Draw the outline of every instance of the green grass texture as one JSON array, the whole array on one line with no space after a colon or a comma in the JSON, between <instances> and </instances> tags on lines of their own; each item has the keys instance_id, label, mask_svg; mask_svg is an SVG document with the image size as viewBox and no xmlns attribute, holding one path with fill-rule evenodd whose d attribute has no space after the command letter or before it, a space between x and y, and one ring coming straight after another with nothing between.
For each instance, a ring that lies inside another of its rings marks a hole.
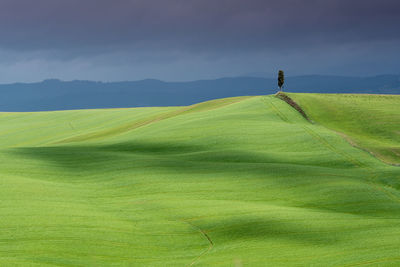
<instances>
[{"instance_id":1,"label":"green grass texture","mask_svg":"<svg viewBox=\"0 0 400 267\"><path fill-rule=\"evenodd\" d=\"M364 103L364 96L334 96L312 95L291 95L302 105L316 123L311 123L285 102L273 96L241 97L216 100L185 107L146 108L25 113L0 113L0 266L319 266L400 265L400 168L385 163L363 150L353 146L334 130L339 130L369 150L379 144L382 149L399 146L399 133L393 132L399 120L398 97L388 97L387 103L380 106ZM368 96L372 104L383 101L381 96ZM332 110L336 102L339 106L334 116ZM328 109L322 114L316 114L324 108ZM329 118L334 118L336 122L328 123Z\"/></svg>"},{"instance_id":2,"label":"green grass texture","mask_svg":"<svg viewBox=\"0 0 400 267\"><path fill-rule=\"evenodd\" d=\"M352 144L369 152L380 159L389 164L400 165L400 96L388 95L369 95L335 94L289 94L305 111L315 122L340 133Z\"/></svg>"}]
</instances>

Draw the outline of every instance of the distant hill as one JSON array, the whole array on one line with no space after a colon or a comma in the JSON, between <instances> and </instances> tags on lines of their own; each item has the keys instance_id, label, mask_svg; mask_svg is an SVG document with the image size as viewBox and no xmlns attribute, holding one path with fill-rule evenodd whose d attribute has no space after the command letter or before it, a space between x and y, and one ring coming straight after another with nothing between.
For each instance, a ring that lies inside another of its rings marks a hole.
<instances>
[{"instance_id":1,"label":"distant hill","mask_svg":"<svg viewBox=\"0 0 400 267\"><path fill-rule=\"evenodd\" d=\"M153 79L128 82L114 82L72 81L48 80L38 83L20 83L0 85L0 111L40 111L78 109L107 108L134 107L159 106L176 106L187 105L213 99L237 96L271 94L276 92L276 80L271 78L243 77L225 78L213 80L203 80L187 82L165 82ZM288 77L284 89L291 92L329 93L365 93L400 94L400 75L385 75L370 77L353 77L310 75L304 76Z\"/></svg>"}]
</instances>

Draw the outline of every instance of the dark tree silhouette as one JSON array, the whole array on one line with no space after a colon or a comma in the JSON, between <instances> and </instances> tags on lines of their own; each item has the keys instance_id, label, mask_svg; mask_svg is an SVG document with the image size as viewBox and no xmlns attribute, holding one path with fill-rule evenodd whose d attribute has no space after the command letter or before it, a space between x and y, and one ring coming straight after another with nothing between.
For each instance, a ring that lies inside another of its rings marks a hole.
<instances>
[{"instance_id":1,"label":"dark tree silhouette","mask_svg":"<svg viewBox=\"0 0 400 267\"><path fill-rule=\"evenodd\" d=\"M280 89L281 92L282 90L282 88L284 84L284 79L285 79L284 75L284 71L283 70L279 70L278 77L278 86Z\"/></svg>"}]
</instances>

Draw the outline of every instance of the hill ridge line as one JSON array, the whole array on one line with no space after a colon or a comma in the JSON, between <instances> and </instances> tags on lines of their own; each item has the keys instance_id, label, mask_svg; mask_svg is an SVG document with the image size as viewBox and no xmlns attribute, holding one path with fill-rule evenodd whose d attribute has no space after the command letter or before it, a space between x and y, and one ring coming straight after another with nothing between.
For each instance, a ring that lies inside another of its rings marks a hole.
<instances>
[{"instance_id":1,"label":"hill ridge line","mask_svg":"<svg viewBox=\"0 0 400 267\"><path fill-rule=\"evenodd\" d=\"M71 137L57 141L50 144L60 144L78 142L100 139L107 137L121 134L155 123L168 119L191 112L200 112L218 109L230 105L235 104L248 99L256 96L245 96L243 97L237 97L227 98L223 99L225 103L219 104L218 102L216 106L202 110L195 110L198 108L207 103L211 103L221 101L221 99L212 100L184 107L180 109L172 111L168 111L136 122L127 123L123 125L109 129L87 133Z\"/></svg>"}]
</instances>

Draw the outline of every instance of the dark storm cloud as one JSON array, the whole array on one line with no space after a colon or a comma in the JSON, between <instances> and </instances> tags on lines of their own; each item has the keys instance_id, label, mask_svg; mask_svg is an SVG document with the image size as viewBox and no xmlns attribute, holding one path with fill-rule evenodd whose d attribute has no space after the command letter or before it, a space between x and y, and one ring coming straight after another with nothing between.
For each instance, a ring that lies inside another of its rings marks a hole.
<instances>
[{"instance_id":1,"label":"dark storm cloud","mask_svg":"<svg viewBox=\"0 0 400 267\"><path fill-rule=\"evenodd\" d=\"M291 75L308 74L367 75L385 73L398 73L400 68L400 0L178 0L0 0L0 82L35 81L47 78L109 80L130 80L146 78L158 78L168 80L185 80L203 78L213 78L259 72L275 73L277 68L284 68Z\"/></svg>"},{"instance_id":2,"label":"dark storm cloud","mask_svg":"<svg viewBox=\"0 0 400 267\"><path fill-rule=\"evenodd\" d=\"M399 39L400 11L400 2L396 0L282 0L278 1L258 0L34 0L2 0L0 4L0 47L17 50L62 50L67 53L71 52L94 53L98 50L133 47L143 49L176 49L189 51L250 50L274 49L279 51L301 46L319 46L325 43L342 44L357 42L366 42Z\"/></svg>"}]
</instances>

